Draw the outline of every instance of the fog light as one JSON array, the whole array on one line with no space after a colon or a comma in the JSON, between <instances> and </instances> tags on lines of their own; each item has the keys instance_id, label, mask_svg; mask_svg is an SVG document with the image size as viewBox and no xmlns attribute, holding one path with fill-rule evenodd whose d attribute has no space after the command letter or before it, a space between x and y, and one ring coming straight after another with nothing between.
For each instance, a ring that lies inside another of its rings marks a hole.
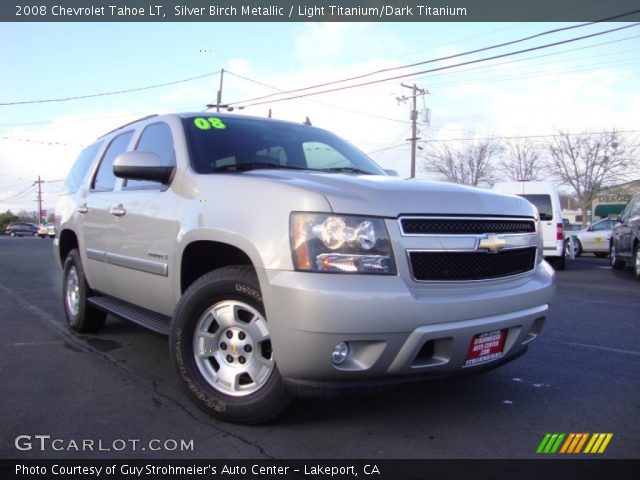
<instances>
[{"instance_id":1,"label":"fog light","mask_svg":"<svg viewBox=\"0 0 640 480\"><path fill-rule=\"evenodd\" d=\"M336 365L342 364L346 359L349 353L349 349L348 344L344 342L339 342L334 348L331 354L331 359L333 364Z\"/></svg>"}]
</instances>

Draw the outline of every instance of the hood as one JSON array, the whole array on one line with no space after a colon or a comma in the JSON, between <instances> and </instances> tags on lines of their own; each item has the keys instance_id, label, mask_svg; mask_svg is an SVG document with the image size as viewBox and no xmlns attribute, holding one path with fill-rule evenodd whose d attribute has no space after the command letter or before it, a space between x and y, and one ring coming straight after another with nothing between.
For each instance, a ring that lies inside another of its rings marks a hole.
<instances>
[{"instance_id":1,"label":"hood","mask_svg":"<svg viewBox=\"0 0 640 480\"><path fill-rule=\"evenodd\" d=\"M281 170L255 170L241 174L248 175L255 179L262 178L271 182L280 182L302 189L322 194L330 204L333 211L337 213L394 217L411 214L528 216L534 218L537 214L535 208L529 202L518 196L498 193L490 190L447 183L414 179L406 180L386 176L325 173L309 171Z\"/></svg>"}]
</instances>

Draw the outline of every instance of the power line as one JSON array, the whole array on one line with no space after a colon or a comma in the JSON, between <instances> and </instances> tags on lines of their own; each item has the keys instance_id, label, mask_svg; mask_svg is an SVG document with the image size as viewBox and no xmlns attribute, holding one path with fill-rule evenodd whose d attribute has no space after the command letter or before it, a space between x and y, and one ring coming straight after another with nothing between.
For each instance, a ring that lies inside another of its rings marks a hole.
<instances>
[{"instance_id":1,"label":"power line","mask_svg":"<svg viewBox=\"0 0 640 480\"><path fill-rule=\"evenodd\" d=\"M564 136L584 136L611 133L611 131L601 131L599 132L566 133L558 134L534 135L512 136L500 136L496 135L488 137L476 138L463 138L441 139L422 140L420 143L434 143L439 142L462 141L472 141L495 140L509 140L537 138L548 138ZM615 130L616 133L633 133L640 132L640 130L637 129L633 130Z\"/></svg>"},{"instance_id":2,"label":"power line","mask_svg":"<svg viewBox=\"0 0 640 480\"><path fill-rule=\"evenodd\" d=\"M3 199L0 199L0 202L5 202L18 199L18 198L26 195L34 187L35 183L30 185L30 186L18 193Z\"/></svg>"},{"instance_id":3,"label":"power line","mask_svg":"<svg viewBox=\"0 0 640 480\"><path fill-rule=\"evenodd\" d=\"M152 89L179 84L212 76L217 75L219 71L209 73L188 78L164 83L122 90L83 95L48 99L30 100L0 103L0 106L8 106L43 103L58 102L62 102L90 98L100 97L140 91Z\"/></svg>"},{"instance_id":4,"label":"power line","mask_svg":"<svg viewBox=\"0 0 640 480\"><path fill-rule=\"evenodd\" d=\"M519 73L513 75L492 77L482 76L456 80L449 82L430 84L430 88L434 89L442 89L459 85L465 85L471 83L488 83L517 80L518 79L529 79L538 77L542 77L554 74L561 74L594 71L594 66L583 66L581 67L543 71L534 71ZM640 56L632 59L622 59L614 61L600 63L597 68L603 68L606 66L624 66L637 64L640 60Z\"/></svg>"},{"instance_id":5,"label":"power line","mask_svg":"<svg viewBox=\"0 0 640 480\"><path fill-rule=\"evenodd\" d=\"M563 54L597 47L607 45L640 37L640 35L634 35L606 42L602 42L590 45L563 50L558 52L554 52L523 58L510 60L502 62L465 69L459 72L454 73L453 75L462 75L473 71L484 70L500 66L529 61ZM601 56L610 56L615 54L608 52L603 54L584 57L576 57L565 60L571 62L586 58L592 59ZM438 74L415 78L416 80L425 79L431 80L437 77L453 74L447 73L440 73ZM637 52L637 49L633 49L615 53L616 54L625 53L630 51Z\"/></svg>"},{"instance_id":6,"label":"power line","mask_svg":"<svg viewBox=\"0 0 640 480\"><path fill-rule=\"evenodd\" d=\"M595 22L589 22L550 30L518 39L460 53L399 66L386 68L367 73L346 78L291 90L281 93L286 94L295 93L360 79L380 74L432 63L448 60L477 53L507 46L527 41L536 38L573 29L608 21L635 14L640 12L640 10L636 10L629 12L599 20ZM275 93L242 101L230 102L229 105L235 105L241 103L247 103L270 98L280 93ZM404 78L404 76L395 78Z\"/></svg>"},{"instance_id":7,"label":"power line","mask_svg":"<svg viewBox=\"0 0 640 480\"><path fill-rule=\"evenodd\" d=\"M405 124L409 124L410 122L367 112L357 110L346 107L317 100L308 100L315 103L333 108L369 117ZM224 72L239 78L279 92L283 94L288 92L284 90L244 76L236 74L227 70Z\"/></svg>"},{"instance_id":8,"label":"power line","mask_svg":"<svg viewBox=\"0 0 640 480\"><path fill-rule=\"evenodd\" d=\"M291 100L327 93L330 93L390 81L420 75L437 71L441 71L459 67L507 57L527 52L539 50L598 36L617 31L638 26L640 23L633 23L633 24L594 33L582 36L537 46L483 58L437 68L375 80L367 82L340 87L288 97L272 100L252 103L245 106L245 108L265 104ZM232 104L242 103L244 102L235 102Z\"/></svg>"}]
</instances>

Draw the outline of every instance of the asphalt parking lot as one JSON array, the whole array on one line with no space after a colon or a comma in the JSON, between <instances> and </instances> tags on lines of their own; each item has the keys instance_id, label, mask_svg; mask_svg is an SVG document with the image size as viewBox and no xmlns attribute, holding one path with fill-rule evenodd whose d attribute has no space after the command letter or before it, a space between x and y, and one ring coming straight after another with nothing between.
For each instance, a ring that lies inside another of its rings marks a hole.
<instances>
[{"instance_id":1,"label":"asphalt parking lot","mask_svg":"<svg viewBox=\"0 0 640 480\"><path fill-rule=\"evenodd\" d=\"M60 295L60 270L53 257L50 239L0 237L0 393L3 422L0 446L0 458L245 458L262 459L285 458L532 458L546 432L609 432L614 434L602 458L637 458L640 447L640 286L629 271L615 272L608 267L608 260L587 256L568 262L567 270L558 274L558 291L542 335L521 359L481 375L438 380L384 391L324 400L299 400L279 421L259 427L236 426L213 420L193 406L180 389L169 359L166 339L111 316L99 335L77 335L66 330ZM94 449L69 448L70 443L94 440ZM36 441L36 434L51 438Z\"/></svg>"}]
</instances>

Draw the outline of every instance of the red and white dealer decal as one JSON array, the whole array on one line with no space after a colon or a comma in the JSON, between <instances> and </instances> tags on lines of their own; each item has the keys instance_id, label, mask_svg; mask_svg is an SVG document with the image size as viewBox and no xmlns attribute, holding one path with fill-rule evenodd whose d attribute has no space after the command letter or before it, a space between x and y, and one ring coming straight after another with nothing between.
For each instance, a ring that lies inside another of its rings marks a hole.
<instances>
[{"instance_id":1,"label":"red and white dealer decal","mask_svg":"<svg viewBox=\"0 0 640 480\"><path fill-rule=\"evenodd\" d=\"M497 330L476 335L472 339L465 363L465 366L470 366L486 362L500 358L503 354L503 349L507 334L507 329Z\"/></svg>"}]
</instances>

